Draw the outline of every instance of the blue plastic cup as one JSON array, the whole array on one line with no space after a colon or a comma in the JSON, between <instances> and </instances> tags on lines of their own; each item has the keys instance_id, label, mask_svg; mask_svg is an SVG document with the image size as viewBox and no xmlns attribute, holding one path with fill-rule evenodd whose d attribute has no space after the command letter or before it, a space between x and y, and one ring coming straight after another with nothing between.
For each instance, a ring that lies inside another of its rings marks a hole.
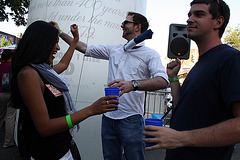
<instances>
[{"instance_id":1,"label":"blue plastic cup","mask_svg":"<svg viewBox=\"0 0 240 160\"><path fill-rule=\"evenodd\" d=\"M145 119L145 126L150 125L158 126L162 126L163 124L163 120L160 119L148 118L149 119ZM148 147L155 145L157 144L153 143L145 143L145 146ZM145 138L154 138L150 136L149 136L145 136Z\"/></svg>"},{"instance_id":2,"label":"blue plastic cup","mask_svg":"<svg viewBox=\"0 0 240 160\"><path fill-rule=\"evenodd\" d=\"M119 95L120 89L118 88L114 88L108 87L110 88L105 88L105 96L114 95L115 95L119 97ZM119 98L112 98L115 100L119 101ZM118 106L117 109L116 107L114 111L118 110ZM111 100L113 99L108 99Z\"/></svg>"}]
</instances>

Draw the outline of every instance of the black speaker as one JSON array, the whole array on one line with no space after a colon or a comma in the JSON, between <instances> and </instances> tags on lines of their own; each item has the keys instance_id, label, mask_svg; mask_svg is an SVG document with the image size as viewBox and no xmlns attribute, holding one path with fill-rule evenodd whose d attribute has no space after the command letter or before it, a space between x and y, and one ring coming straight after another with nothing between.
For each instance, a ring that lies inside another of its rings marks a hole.
<instances>
[{"instance_id":1,"label":"black speaker","mask_svg":"<svg viewBox=\"0 0 240 160\"><path fill-rule=\"evenodd\" d=\"M170 24L169 30L169 34L168 51L168 55L167 53L168 58L174 58L185 59L189 59L190 49L190 40L187 35L187 25L183 24Z\"/></svg>"}]
</instances>

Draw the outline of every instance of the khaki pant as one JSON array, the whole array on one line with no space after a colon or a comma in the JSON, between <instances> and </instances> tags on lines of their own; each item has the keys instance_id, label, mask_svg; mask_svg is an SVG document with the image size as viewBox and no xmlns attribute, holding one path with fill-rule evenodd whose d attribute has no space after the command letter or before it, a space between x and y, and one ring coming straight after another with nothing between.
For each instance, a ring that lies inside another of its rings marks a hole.
<instances>
[{"instance_id":1,"label":"khaki pant","mask_svg":"<svg viewBox=\"0 0 240 160\"><path fill-rule=\"evenodd\" d=\"M3 127L5 120L6 113L7 107L7 101L9 98L9 94L5 93L0 93L0 130L2 130L4 126Z\"/></svg>"},{"instance_id":2,"label":"khaki pant","mask_svg":"<svg viewBox=\"0 0 240 160\"><path fill-rule=\"evenodd\" d=\"M5 120L5 136L4 143L3 147L7 147L15 145L14 136L14 132L16 120L16 113L17 111L14 107L13 109L13 105L10 99L10 93L6 93L0 93L0 102L1 106L0 113L0 126L1 128Z\"/></svg>"}]
</instances>

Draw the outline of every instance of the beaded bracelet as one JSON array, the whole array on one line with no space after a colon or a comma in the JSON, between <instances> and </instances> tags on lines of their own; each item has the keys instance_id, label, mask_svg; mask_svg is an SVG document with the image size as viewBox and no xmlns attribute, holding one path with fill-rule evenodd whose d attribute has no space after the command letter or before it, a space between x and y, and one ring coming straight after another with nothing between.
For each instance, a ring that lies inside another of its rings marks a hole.
<instances>
[{"instance_id":1,"label":"beaded bracelet","mask_svg":"<svg viewBox=\"0 0 240 160\"><path fill-rule=\"evenodd\" d=\"M73 126L70 115L67 115L66 118L67 123L69 128L73 128Z\"/></svg>"}]
</instances>

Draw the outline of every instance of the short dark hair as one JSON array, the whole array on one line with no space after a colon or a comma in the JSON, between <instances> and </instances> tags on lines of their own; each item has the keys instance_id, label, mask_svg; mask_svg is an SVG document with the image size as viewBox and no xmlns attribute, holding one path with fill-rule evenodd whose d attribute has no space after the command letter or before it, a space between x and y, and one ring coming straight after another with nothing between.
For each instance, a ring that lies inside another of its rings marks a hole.
<instances>
[{"instance_id":1,"label":"short dark hair","mask_svg":"<svg viewBox=\"0 0 240 160\"><path fill-rule=\"evenodd\" d=\"M17 78L18 74L23 68L31 63L34 64L40 64L44 62L48 59L51 54L54 47L57 42L58 38L58 34L59 32L57 28L56 28L51 24L44 21L36 21L34 22L28 26L21 39L19 42L18 46L12 60L12 71L11 92L12 100L15 105L14 106L15 108L19 108L23 103L18 89L18 85Z\"/></svg>"},{"instance_id":2,"label":"short dark hair","mask_svg":"<svg viewBox=\"0 0 240 160\"><path fill-rule=\"evenodd\" d=\"M127 16L132 16L133 14L133 22L138 23L136 24L141 24L141 33L145 32L148 28L149 26L149 24L146 17L138 13L132 12L128 12Z\"/></svg>"},{"instance_id":3,"label":"short dark hair","mask_svg":"<svg viewBox=\"0 0 240 160\"><path fill-rule=\"evenodd\" d=\"M223 16L224 18L224 23L222 25L219 29L219 37L221 38L229 21L230 15L230 9L228 5L222 0L194 0L189 4L192 6L194 4L204 3L208 5L209 5L209 11L212 15L212 19L218 18L219 16Z\"/></svg>"},{"instance_id":4,"label":"short dark hair","mask_svg":"<svg viewBox=\"0 0 240 160\"><path fill-rule=\"evenodd\" d=\"M10 49L5 49L3 52L1 57L3 61L6 61L13 57L14 53L15 53L15 51Z\"/></svg>"}]
</instances>

